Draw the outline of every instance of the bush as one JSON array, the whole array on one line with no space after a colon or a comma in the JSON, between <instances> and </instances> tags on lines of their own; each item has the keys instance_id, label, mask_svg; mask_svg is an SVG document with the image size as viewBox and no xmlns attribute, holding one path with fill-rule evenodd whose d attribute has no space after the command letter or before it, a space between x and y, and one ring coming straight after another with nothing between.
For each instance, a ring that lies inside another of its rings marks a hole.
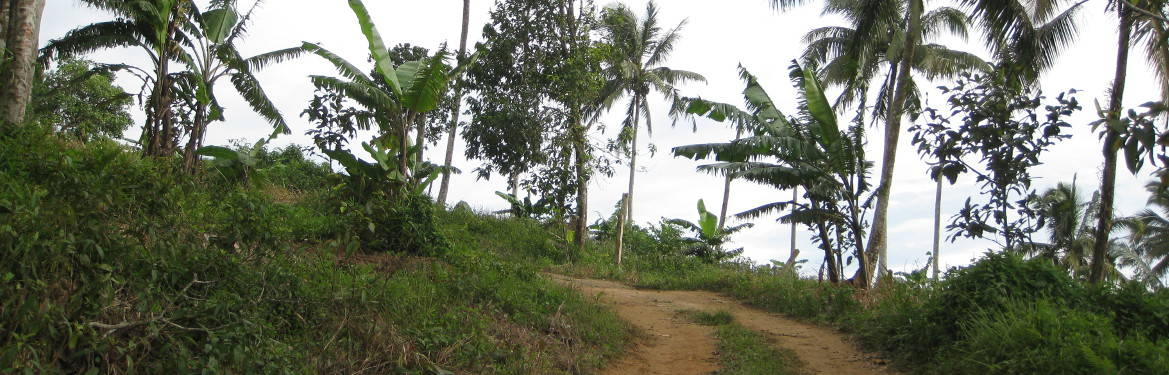
<instances>
[{"instance_id":1,"label":"bush","mask_svg":"<svg viewBox=\"0 0 1169 375\"><path fill-rule=\"evenodd\" d=\"M1167 346L1154 344L1142 338L1123 340L1116 335L1108 318L1097 314L1061 306L1047 301L1026 301L1020 300L1004 305L1002 310L985 310L975 315L971 320L962 322L963 339L944 355L940 363L941 372L992 374L1056 373L1061 374L1162 374L1169 373L1169 357L1165 356Z\"/></svg>"}]
</instances>

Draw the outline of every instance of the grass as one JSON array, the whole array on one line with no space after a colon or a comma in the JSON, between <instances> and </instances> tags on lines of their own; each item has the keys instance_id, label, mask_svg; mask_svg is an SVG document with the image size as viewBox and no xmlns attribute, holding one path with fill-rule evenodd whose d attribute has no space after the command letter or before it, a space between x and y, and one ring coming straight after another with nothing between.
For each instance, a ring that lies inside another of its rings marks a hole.
<instances>
[{"instance_id":1,"label":"grass","mask_svg":"<svg viewBox=\"0 0 1169 375\"><path fill-rule=\"evenodd\" d=\"M82 144L60 140L47 131L30 127L0 134L0 333L0 373L400 373L404 374L463 373L505 374L588 373L622 351L632 332L614 313L569 289L539 278L537 265L504 259L508 251L541 254L559 251L553 238L529 223L503 222L472 215L436 222L448 246L436 256L410 256L386 249L363 249L349 233L357 231L332 210L328 191L275 188L263 182L230 181L210 172L192 178L179 172L174 159L145 159L115 142L100 141ZM469 227L482 229L471 236L464 232Z\"/></svg>"},{"instance_id":2,"label":"grass","mask_svg":"<svg viewBox=\"0 0 1169 375\"><path fill-rule=\"evenodd\" d=\"M800 374L801 362L793 352L776 346L774 342L759 333L743 327L733 321L733 316L725 311L709 312L693 310L679 310L680 314L687 316L693 321L702 325L715 326L718 340L717 351L719 363L722 368L719 374L738 375L777 375Z\"/></svg>"}]
</instances>

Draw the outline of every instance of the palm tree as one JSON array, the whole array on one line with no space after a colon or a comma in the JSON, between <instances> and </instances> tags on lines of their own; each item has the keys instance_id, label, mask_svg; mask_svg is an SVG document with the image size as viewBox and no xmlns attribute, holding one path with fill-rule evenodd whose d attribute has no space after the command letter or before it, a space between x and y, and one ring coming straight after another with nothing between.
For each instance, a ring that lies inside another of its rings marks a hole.
<instances>
[{"instance_id":1,"label":"palm tree","mask_svg":"<svg viewBox=\"0 0 1169 375\"><path fill-rule=\"evenodd\" d=\"M437 201L439 207L445 207L445 203L447 198L449 187L455 142L459 122L460 108L463 90L462 85L456 84L454 94L454 100L451 112L451 121L448 129L446 150L444 162L444 166L446 169L443 173ZM469 26L470 0L463 0L462 23L458 56L459 63L463 63L466 57L466 47L468 36Z\"/></svg>"},{"instance_id":2,"label":"palm tree","mask_svg":"<svg viewBox=\"0 0 1169 375\"><path fill-rule=\"evenodd\" d=\"M786 201L772 202L738 214L738 218L751 218L793 207L793 213L781 217L780 221L808 225L817 235L816 240L824 251L831 281L840 282L842 273L841 252L843 247L851 245L858 261L861 287L868 287L863 217L867 214L863 196L871 190L866 177L872 165L865 158L863 124L855 123L845 131L840 130L834 110L813 70L803 68L793 61L790 76L800 90L799 117L788 118L780 111L755 77L740 66L740 74L747 83L744 95L751 112L744 111L732 105L695 98L681 98L688 114L717 120L744 124L752 136L727 143L701 144L673 148L675 155L696 159L704 159L713 155L721 163L699 166L700 171L725 174L782 189L803 188L807 202Z\"/></svg>"},{"instance_id":3,"label":"palm tree","mask_svg":"<svg viewBox=\"0 0 1169 375\"><path fill-rule=\"evenodd\" d=\"M10 0L0 2L0 59L5 65L0 72L0 127L6 123L15 125L23 123L30 98L36 66L36 59L41 18L45 4L44 0Z\"/></svg>"},{"instance_id":4,"label":"palm tree","mask_svg":"<svg viewBox=\"0 0 1169 375\"><path fill-rule=\"evenodd\" d=\"M1169 190L1165 189L1163 184L1154 182L1145 186L1150 193L1148 203L1149 207L1133 216L1120 221L1121 226L1129 229L1132 246L1119 254L1118 259L1121 265L1127 266L1136 271L1138 278L1152 285L1157 286L1161 285L1161 281L1169 272Z\"/></svg>"},{"instance_id":5,"label":"palm tree","mask_svg":"<svg viewBox=\"0 0 1169 375\"><path fill-rule=\"evenodd\" d=\"M902 50L907 42L906 34L895 31L904 29L904 19L896 18L885 21L890 32L878 34L873 38L863 41L866 54L859 55L845 53L856 42L857 32L854 28L846 26L828 26L814 29L805 34L803 41L807 46L802 56L805 64L819 66L822 79L828 86L838 86L845 89L835 104L838 110L856 103L859 109L868 105L864 101L878 76L882 77L872 115L874 119L884 118L891 98L895 75L901 56L895 52ZM973 54L950 49L943 45L931 43L921 45L911 70L926 79L951 78L962 72L977 71L985 72L990 70L990 64ZM922 41L940 37L945 33L964 39L968 36L967 16L959 9L948 7L939 7L922 16ZM840 15L849 20L859 19L862 3L858 0L831 0L827 4L823 13ZM917 111L920 107L918 86L911 75L907 103L910 110Z\"/></svg>"},{"instance_id":6,"label":"palm tree","mask_svg":"<svg viewBox=\"0 0 1169 375\"><path fill-rule=\"evenodd\" d=\"M694 233L693 237L683 239L687 244L683 251L684 255L694 256L709 262L716 262L742 254L743 248L728 250L723 246L729 241L730 236L744 229L752 227L751 222L723 228L714 214L707 211L704 202L700 199L697 205L699 219L695 222L688 221L683 219L675 219L665 220L666 224L675 225Z\"/></svg>"},{"instance_id":7,"label":"palm tree","mask_svg":"<svg viewBox=\"0 0 1169 375\"><path fill-rule=\"evenodd\" d=\"M803 56L806 63L822 66L821 73L827 84L844 87L844 91L836 103L838 109L858 103L858 118L862 117L869 91L878 76L883 75L873 110L873 120L882 119L886 121L885 146L873 229L869 239L869 256L878 260L879 266L870 262L869 267L878 267L881 275L886 272L887 248L885 241L885 223L888 206L888 197L899 135L901 113L920 111L920 97L913 73L928 79L948 78L967 71L990 71L990 65L975 55L950 49L940 44L923 42L946 33L963 38L968 34L967 17L963 11L948 7L940 7L922 15L921 1L896 2L870 2L855 0L832 0L825 4L824 13L841 15L851 23L852 27L825 27L814 29L805 35L804 42L808 44ZM783 5L776 0L773 5Z\"/></svg>"},{"instance_id":8,"label":"palm tree","mask_svg":"<svg viewBox=\"0 0 1169 375\"><path fill-rule=\"evenodd\" d=\"M188 53L182 55L189 71L183 73L193 92L194 116L189 133L189 139L184 150L184 166L189 171L194 171L198 159L196 152L203 144L207 128L211 122L223 119L222 110L215 97L215 84L222 78L228 77L236 90L258 114L274 126L272 136L290 133L287 123L261 87L253 72L272 63L281 62L298 56L304 52L301 46L274 51L247 58L242 57L235 44L246 32L248 23L261 1L257 1L241 18L234 7L234 2L226 2L213 9L200 13L197 8L192 8L192 22L185 24L190 42L187 46Z\"/></svg>"},{"instance_id":9,"label":"palm tree","mask_svg":"<svg viewBox=\"0 0 1169 375\"><path fill-rule=\"evenodd\" d=\"M181 43L190 42L182 26L187 22L193 3L189 0L81 0L87 5L113 13L115 20L95 23L72 30L63 37L49 42L41 51L41 60L69 58L108 48L131 47L142 48L153 65L148 69L131 68L139 71L150 92L141 144L144 154L152 156L163 156L172 154L177 147L178 130L175 126L171 108L174 101L174 83L169 63L187 61L190 57L182 57Z\"/></svg>"},{"instance_id":10,"label":"palm tree","mask_svg":"<svg viewBox=\"0 0 1169 375\"><path fill-rule=\"evenodd\" d=\"M1097 214L1099 199L1098 195L1086 203L1079 194L1077 184L1060 183L1037 197L1035 204L1047 221L1046 225L1050 236L1047 243L1037 243L1027 246L1026 250L1030 255L1045 258L1069 270L1074 276L1081 277L1087 276L1088 257L1095 237L1090 223Z\"/></svg>"},{"instance_id":11,"label":"palm tree","mask_svg":"<svg viewBox=\"0 0 1169 375\"><path fill-rule=\"evenodd\" d=\"M1092 253L1092 265L1090 281L1099 282L1103 280L1107 271L1107 260L1109 243L1106 234L1112 233L1115 195L1115 184L1117 169L1117 153L1121 146L1120 138L1121 132L1112 125L1120 120L1123 110L1123 97L1126 84L1128 58L1131 42L1145 43L1147 59L1154 68L1156 76L1162 88L1162 99L1169 99L1169 45L1165 40L1169 36L1161 10L1166 4L1160 1L1143 2L1139 4L1134 4L1127 1L1117 1L1113 3L1119 19L1118 45L1115 69L1108 109L1102 116L1108 125L1104 126L1103 148L1104 160L1101 187L1101 212L1096 229L1097 234Z\"/></svg>"},{"instance_id":12,"label":"palm tree","mask_svg":"<svg viewBox=\"0 0 1169 375\"><path fill-rule=\"evenodd\" d=\"M607 81L601 91L601 104L603 108L611 108L616 101L627 95L631 96L620 137L628 144L630 157L629 189L629 204L626 211L627 221L633 221L633 197L637 152L637 141L640 119L645 117L647 130L652 134L652 126L647 100L652 90L671 98L676 95L675 85L689 81L705 81L704 77L696 73L662 66L674 48L686 21L682 21L674 28L664 33L658 25L658 8L652 0L647 6L645 17L641 19L622 3L605 9L601 26L611 53L605 73Z\"/></svg>"}]
</instances>

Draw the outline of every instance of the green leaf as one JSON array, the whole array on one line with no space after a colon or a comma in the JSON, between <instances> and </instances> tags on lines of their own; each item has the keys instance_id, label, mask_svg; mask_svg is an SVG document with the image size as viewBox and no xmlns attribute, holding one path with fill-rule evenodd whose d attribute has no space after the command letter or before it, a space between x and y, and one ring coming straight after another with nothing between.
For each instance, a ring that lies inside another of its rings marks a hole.
<instances>
[{"instance_id":1,"label":"green leaf","mask_svg":"<svg viewBox=\"0 0 1169 375\"><path fill-rule=\"evenodd\" d=\"M447 84L446 65L443 61L444 57L440 52L433 57L417 61L417 68L411 67L415 72L407 85L403 79L403 93L402 98L403 106L415 112L421 113L436 109L446 90Z\"/></svg>"},{"instance_id":2,"label":"green leaf","mask_svg":"<svg viewBox=\"0 0 1169 375\"><path fill-rule=\"evenodd\" d=\"M212 43L217 44L222 43L230 33L231 29L234 28L238 20L238 16L235 11L225 8L213 9L202 14L203 24L203 30L205 35Z\"/></svg>"},{"instance_id":3,"label":"green leaf","mask_svg":"<svg viewBox=\"0 0 1169 375\"><path fill-rule=\"evenodd\" d=\"M839 142L840 132L832 106L824 95L823 89L813 71L809 69L802 69L797 63L793 62L793 69L798 71L802 76L802 89L808 111L815 120L817 125L815 129L821 144L827 149L831 149Z\"/></svg>"},{"instance_id":4,"label":"green leaf","mask_svg":"<svg viewBox=\"0 0 1169 375\"><path fill-rule=\"evenodd\" d=\"M373 22L365 6L361 0L349 0L349 4L358 20L362 31L366 38L368 43L368 47L375 63L376 70L383 76L387 84L395 95L402 95L402 87L385 43Z\"/></svg>"},{"instance_id":5,"label":"green leaf","mask_svg":"<svg viewBox=\"0 0 1169 375\"><path fill-rule=\"evenodd\" d=\"M220 146L205 146L198 149L195 153L202 156L208 156L219 159L234 160L239 160L241 156L239 153L234 150Z\"/></svg>"}]
</instances>

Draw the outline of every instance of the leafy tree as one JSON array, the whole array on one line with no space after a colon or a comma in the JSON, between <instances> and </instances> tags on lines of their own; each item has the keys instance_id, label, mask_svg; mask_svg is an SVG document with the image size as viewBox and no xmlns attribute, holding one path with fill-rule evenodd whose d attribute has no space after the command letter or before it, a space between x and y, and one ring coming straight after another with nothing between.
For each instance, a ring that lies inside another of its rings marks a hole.
<instances>
[{"instance_id":1,"label":"leafy tree","mask_svg":"<svg viewBox=\"0 0 1169 375\"><path fill-rule=\"evenodd\" d=\"M601 27L604 33L607 52L605 75L606 82L601 92L602 108L608 109L627 94L630 98L620 137L620 143L630 157L630 168L628 193L627 222L633 221L634 188L638 147L639 120L645 118L647 131L652 135L652 124L647 99L654 90L670 99L677 95L675 85L691 81L705 82L704 77L696 73L663 66L680 37L680 32L686 23L685 19L672 29L664 32L658 24L658 10L655 2L649 1L643 20L622 3L608 7L603 11Z\"/></svg>"},{"instance_id":2,"label":"leafy tree","mask_svg":"<svg viewBox=\"0 0 1169 375\"><path fill-rule=\"evenodd\" d=\"M101 137L120 138L133 121L128 110L133 102L133 97L114 84L112 71L95 69L93 64L84 60L68 60L62 62L56 69L47 73L34 85L29 115L29 121L52 127L56 131L84 141Z\"/></svg>"},{"instance_id":3,"label":"leafy tree","mask_svg":"<svg viewBox=\"0 0 1169 375\"><path fill-rule=\"evenodd\" d=\"M708 262L714 263L737 256L743 252L743 248L733 249L726 249L725 244L730 241L730 236L744 229L752 227L751 222L725 228L721 227L717 218L714 214L707 211L704 202L700 199L697 206L699 218L695 223L682 219L668 219L664 223L678 226L691 232L695 236L682 239L687 246L683 250L683 254L697 257Z\"/></svg>"},{"instance_id":4,"label":"leafy tree","mask_svg":"<svg viewBox=\"0 0 1169 375\"><path fill-rule=\"evenodd\" d=\"M718 121L730 121L744 124L753 135L732 142L681 146L673 149L675 155L702 160L712 155L721 163L699 166L700 171L729 174L742 179L782 189L803 188L806 202L784 201L769 203L736 215L741 218L752 218L794 206L793 213L780 217L781 221L801 223L809 227L816 235L815 239L824 251L831 282L841 281L843 270L842 250L846 245L854 249L852 259L857 259L861 276L858 281L862 287L868 287L864 235L867 224L864 219L867 209L866 196L871 190L867 177L872 164L865 159L863 124L856 123L842 132L833 109L812 69L805 69L793 62L789 75L799 91L799 115L790 118L782 113L754 76L740 66L740 74L747 83L744 96L751 113L732 105L691 98L682 99L689 114L706 117Z\"/></svg>"},{"instance_id":5,"label":"leafy tree","mask_svg":"<svg viewBox=\"0 0 1169 375\"><path fill-rule=\"evenodd\" d=\"M23 123L34 84L34 75L37 69L36 60L41 19L45 4L45 0L9 0L0 2L0 127L6 123L14 125Z\"/></svg>"},{"instance_id":6,"label":"leafy tree","mask_svg":"<svg viewBox=\"0 0 1169 375\"><path fill-rule=\"evenodd\" d=\"M1039 156L1058 141L1070 137L1062 132L1071 125L1064 119L1081 108L1070 92L1057 95L1054 103L1045 104L1043 95L1036 90L1018 86L1002 73L989 76L962 76L953 87L944 88L951 111L947 115L936 109L927 109L929 124L910 127L916 134L913 141L923 155L929 155L938 160L941 173L952 181L961 173L974 173L986 199L985 203L974 203L969 199L947 228L954 231L951 237L985 238L989 234L1002 235L1000 245L1007 249L1015 250L1030 241L1030 235L1043 225L1042 217L1026 203L1034 194L1030 169L1040 164ZM944 136L944 142L927 141ZM979 162L972 163L967 159L977 157Z\"/></svg>"},{"instance_id":7,"label":"leafy tree","mask_svg":"<svg viewBox=\"0 0 1169 375\"><path fill-rule=\"evenodd\" d=\"M468 98L468 111L474 116L461 133L468 144L467 157L484 161L478 172L483 179L497 173L512 178L514 187L520 174L533 172L525 184L560 207L570 207L569 199L575 194L574 233L586 233L588 182L595 171L608 172L604 160L593 156L594 147L588 136L593 124L585 119L601 88L600 65L601 51L590 37L595 27L594 11L590 1L562 0L553 1L509 0L498 2L484 31L485 43L479 45L481 61L469 71L467 85L474 95ZM575 235L578 252L583 250L585 235Z\"/></svg>"}]
</instances>

